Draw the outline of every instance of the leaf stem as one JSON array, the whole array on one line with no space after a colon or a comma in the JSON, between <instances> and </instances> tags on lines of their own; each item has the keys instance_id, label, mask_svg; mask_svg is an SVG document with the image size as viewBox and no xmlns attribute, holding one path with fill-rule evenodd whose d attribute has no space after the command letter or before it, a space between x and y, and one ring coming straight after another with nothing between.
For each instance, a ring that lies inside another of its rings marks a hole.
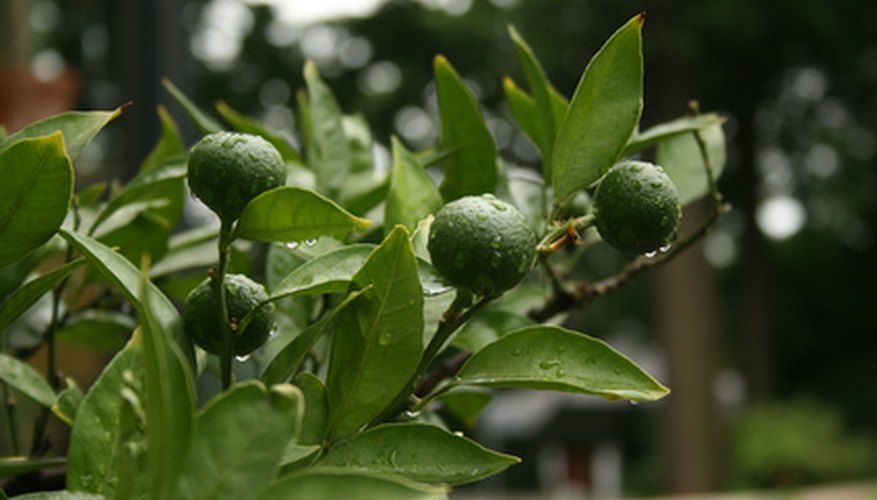
<instances>
[{"instance_id":1,"label":"leaf stem","mask_svg":"<svg viewBox=\"0 0 877 500\"><path fill-rule=\"evenodd\" d=\"M555 252L568 243L575 242L579 239L578 234L591 226L596 221L596 216L592 212L584 215L571 219L562 224L556 226L549 231L537 245L537 251L541 254L550 254Z\"/></svg>"},{"instance_id":2,"label":"leaf stem","mask_svg":"<svg viewBox=\"0 0 877 500\"><path fill-rule=\"evenodd\" d=\"M211 275L211 285L219 306L219 310L222 340L222 348L220 352L220 371L223 391L230 388L232 380L233 333L230 324L224 283L228 265L231 242L233 238L233 223L222 220L220 229L218 243L218 263Z\"/></svg>"},{"instance_id":3,"label":"leaf stem","mask_svg":"<svg viewBox=\"0 0 877 500\"><path fill-rule=\"evenodd\" d=\"M4 407L6 411L8 430L10 434L10 441L12 454L16 456L20 454L18 438L18 429L16 411L16 402L10 395L10 390L8 384L3 383L3 395Z\"/></svg>"},{"instance_id":4,"label":"leaf stem","mask_svg":"<svg viewBox=\"0 0 877 500\"><path fill-rule=\"evenodd\" d=\"M493 295L483 297L471 306L471 293L458 291L454 300L444 313L431 340L428 344L414 373L405 387L378 417L374 419L373 423L381 422L394 417L404 410L409 403L410 399L425 373L441 349L453 333L476 313L498 297Z\"/></svg>"}]
</instances>

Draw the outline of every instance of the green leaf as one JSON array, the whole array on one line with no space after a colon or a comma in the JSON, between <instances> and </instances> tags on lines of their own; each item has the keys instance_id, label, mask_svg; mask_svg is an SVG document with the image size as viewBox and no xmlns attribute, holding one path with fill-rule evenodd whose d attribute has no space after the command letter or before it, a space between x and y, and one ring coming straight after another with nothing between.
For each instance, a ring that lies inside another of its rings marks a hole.
<instances>
[{"instance_id":1,"label":"green leaf","mask_svg":"<svg viewBox=\"0 0 877 500\"><path fill-rule=\"evenodd\" d=\"M119 312L94 309L86 309L72 315L65 323L63 328L56 332L56 339L66 344L83 348L113 353L119 350L125 344L127 335L135 329L138 323L129 315Z\"/></svg>"},{"instance_id":2,"label":"green leaf","mask_svg":"<svg viewBox=\"0 0 877 500\"><path fill-rule=\"evenodd\" d=\"M84 400L85 396L83 391L73 379L67 378L66 380L67 386L58 396L51 409L53 414L68 425L72 426L79 408Z\"/></svg>"},{"instance_id":3,"label":"green leaf","mask_svg":"<svg viewBox=\"0 0 877 500\"><path fill-rule=\"evenodd\" d=\"M297 375L292 382L303 392L305 407L302 423L302 431L296 444L300 445L321 445L325 437L328 420L328 404L325 387L322 381L312 373L305 372Z\"/></svg>"},{"instance_id":4,"label":"green leaf","mask_svg":"<svg viewBox=\"0 0 877 500\"><path fill-rule=\"evenodd\" d=\"M0 459L0 479L7 477L19 475L48 468L61 466L65 465L66 461L64 457L35 458L23 457L4 457Z\"/></svg>"},{"instance_id":5,"label":"green leaf","mask_svg":"<svg viewBox=\"0 0 877 500\"><path fill-rule=\"evenodd\" d=\"M286 448L300 430L303 407L303 396L297 388L291 385L277 385L268 389L259 382L250 381L237 385L213 399L199 415L193 433L188 455L182 465L179 488L173 497L155 497L163 498L208 499L223 498L248 499L256 495L258 485L268 484L276 475Z\"/></svg>"},{"instance_id":6,"label":"green leaf","mask_svg":"<svg viewBox=\"0 0 877 500\"><path fill-rule=\"evenodd\" d=\"M51 408L56 398L56 394L44 377L28 364L8 355L0 353L0 380L2 380L11 387L17 390L35 402L47 408Z\"/></svg>"},{"instance_id":7,"label":"green leaf","mask_svg":"<svg viewBox=\"0 0 877 500\"><path fill-rule=\"evenodd\" d=\"M118 466L119 441L121 436L120 418L124 401L121 394L124 388L130 385L132 377L138 377L142 372L141 338L136 334L125 348L120 351L104 369L100 376L87 393L78 408L71 432L70 445L68 452L67 488L72 491L95 493L112 498L115 494L120 480Z\"/></svg>"},{"instance_id":8,"label":"green leaf","mask_svg":"<svg viewBox=\"0 0 877 500\"><path fill-rule=\"evenodd\" d=\"M722 124L726 121L724 117L713 113L706 113L693 116L687 116L656 125L643 132L635 133L625 148L621 156L627 157L642 151L666 140L677 136L711 128Z\"/></svg>"},{"instance_id":9,"label":"green leaf","mask_svg":"<svg viewBox=\"0 0 877 500\"><path fill-rule=\"evenodd\" d=\"M52 270L24 284L7 297L0 305L0 332L5 331L8 326L42 297L84 263L84 259L76 259L68 263Z\"/></svg>"},{"instance_id":10,"label":"green leaf","mask_svg":"<svg viewBox=\"0 0 877 500\"><path fill-rule=\"evenodd\" d=\"M553 326L532 326L508 334L473 355L459 372L455 383L466 385L525 388L563 391L598 395L608 399L649 400L659 399L669 393L667 389L624 356L602 341L580 333Z\"/></svg>"},{"instance_id":11,"label":"green leaf","mask_svg":"<svg viewBox=\"0 0 877 500\"><path fill-rule=\"evenodd\" d=\"M304 445L292 444L287 447L281 463L281 475L285 475L290 472L300 469L309 465L319 454L322 448L320 445Z\"/></svg>"},{"instance_id":12,"label":"green leaf","mask_svg":"<svg viewBox=\"0 0 877 500\"><path fill-rule=\"evenodd\" d=\"M416 262L407 231L398 225L375 250L354 278L354 284L361 289L372 287L338 316L327 379L327 387L330 410L329 439L334 440L352 433L378 415L405 386L415 370L423 350L423 300Z\"/></svg>"},{"instance_id":13,"label":"green leaf","mask_svg":"<svg viewBox=\"0 0 877 500\"><path fill-rule=\"evenodd\" d=\"M126 106L122 106L112 111L92 111L86 112L74 111L61 113L30 124L7 138L0 145L0 152L4 151L23 139L40 137L50 135L60 131L63 136L63 141L68 155L71 160L75 160L98 132L110 122L121 114Z\"/></svg>"},{"instance_id":14,"label":"green leaf","mask_svg":"<svg viewBox=\"0 0 877 500\"><path fill-rule=\"evenodd\" d=\"M351 153L343 127L341 110L331 91L321 79L316 64L309 59L304 66L304 78L308 89L307 130L310 134L310 149L306 151L309 166L315 171L318 189L330 196L337 196L340 192L347 176L351 169Z\"/></svg>"},{"instance_id":15,"label":"green leaf","mask_svg":"<svg viewBox=\"0 0 877 500\"><path fill-rule=\"evenodd\" d=\"M138 269L121 255L100 242L82 234L68 231L62 228L59 233L88 259L91 265L97 269L103 276L115 286L138 311L142 311L140 288L140 278ZM158 290L150 281L145 285L151 290L155 292L152 296L152 312L163 331L174 332L174 336L179 342L187 340L182 331L181 320L176 308L171 301Z\"/></svg>"},{"instance_id":16,"label":"green leaf","mask_svg":"<svg viewBox=\"0 0 877 500\"><path fill-rule=\"evenodd\" d=\"M168 92L183 109L190 118L194 124L202 133L207 134L215 132L222 131L223 127L212 117L205 112L196 105L176 86L168 79L163 78L162 83Z\"/></svg>"},{"instance_id":17,"label":"green leaf","mask_svg":"<svg viewBox=\"0 0 877 500\"><path fill-rule=\"evenodd\" d=\"M324 236L343 235L352 231L366 229L371 225L371 221L357 217L350 213L328 198L311 190L290 186L285 186L266 191L249 202L243 210L235 232L236 237L260 241L272 241L283 242L298 241Z\"/></svg>"},{"instance_id":18,"label":"green leaf","mask_svg":"<svg viewBox=\"0 0 877 500\"><path fill-rule=\"evenodd\" d=\"M73 169L71 161L65 152L62 134L58 131L52 135L18 140L0 154L0 208L0 262L0 268L18 259L47 242L62 224L73 197Z\"/></svg>"},{"instance_id":19,"label":"green leaf","mask_svg":"<svg viewBox=\"0 0 877 500\"><path fill-rule=\"evenodd\" d=\"M445 200L449 201L467 195L478 195L494 191L497 180L497 152L495 143L486 125L477 101L448 60L442 56L437 56L434 60L435 79L441 123L441 140L443 150L453 153L443 160L444 177L441 187L441 192Z\"/></svg>"},{"instance_id":20,"label":"green leaf","mask_svg":"<svg viewBox=\"0 0 877 500\"><path fill-rule=\"evenodd\" d=\"M93 222L89 231L89 235L106 234L109 230L105 228L99 234L97 229L112 219L117 219L107 225L113 228L126 225L138 215L146 213L153 215L160 219L169 230L176 226L182 214L185 191L184 184L187 172L186 158L177 156L168 159L146 171L142 172L128 183L122 191L107 203ZM119 214L125 207L134 207L134 210Z\"/></svg>"},{"instance_id":21,"label":"green leaf","mask_svg":"<svg viewBox=\"0 0 877 500\"><path fill-rule=\"evenodd\" d=\"M138 312L143 334L143 368L146 397L147 443L147 490L151 498L169 498L184 463L185 453L192 431L195 406L194 383L188 364L173 340L172 333L159 319L167 299L148 279L145 270L140 273L138 294L140 306Z\"/></svg>"},{"instance_id":22,"label":"green leaf","mask_svg":"<svg viewBox=\"0 0 877 500\"><path fill-rule=\"evenodd\" d=\"M304 472L287 476L271 485L258 496L258 500L302 500L354 498L358 500L438 500L447 499L446 489L440 487L417 484L401 478L390 476L369 475L343 469L339 470L323 469L317 470L309 469Z\"/></svg>"},{"instance_id":23,"label":"green leaf","mask_svg":"<svg viewBox=\"0 0 877 500\"><path fill-rule=\"evenodd\" d=\"M375 247L369 244L352 244L329 252L308 261L296 268L280 281L271 292L270 296L272 301L285 297L308 294L342 293L348 289L350 282L366 261Z\"/></svg>"},{"instance_id":24,"label":"green leaf","mask_svg":"<svg viewBox=\"0 0 877 500\"><path fill-rule=\"evenodd\" d=\"M161 128L161 134L158 141L153 148L140 165L140 172L145 171L150 169L171 157L186 155L186 149L180 134L177 124L167 110L163 105L158 105L157 112Z\"/></svg>"},{"instance_id":25,"label":"green leaf","mask_svg":"<svg viewBox=\"0 0 877 500\"><path fill-rule=\"evenodd\" d=\"M458 485L476 481L497 473L521 461L515 457L490 451L472 440L452 433L432 425L417 423L385 424L356 435L332 449L318 462L317 466L331 466L368 473L389 474L398 474L418 482Z\"/></svg>"},{"instance_id":26,"label":"green leaf","mask_svg":"<svg viewBox=\"0 0 877 500\"><path fill-rule=\"evenodd\" d=\"M281 348L268 364L261 378L267 385L286 382L297 371L316 341L333 325L339 314L362 295L361 290L350 294L345 300L319 321L309 326L292 339L288 344ZM246 318L242 324L247 322Z\"/></svg>"},{"instance_id":27,"label":"green leaf","mask_svg":"<svg viewBox=\"0 0 877 500\"><path fill-rule=\"evenodd\" d=\"M393 159L390 183L386 201L384 220L385 227L393 227L401 224L410 230L414 230L420 220L440 209L444 203L441 195L435 184L415 158L395 136L391 139Z\"/></svg>"},{"instance_id":28,"label":"green leaf","mask_svg":"<svg viewBox=\"0 0 877 500\"><path fill-rule=\"evenodd\" d=\"M533 97L534 108L533 112L538 132L536 137L530 136L541 150L544 166L544 175L546 179L551 179L551 161L557 126L562 122L566 110L555 106L555 98L556 92L537 58L528 44L513 26L508 27L509 34L516 47L529 86Z\"/></svg>"},{"instance_id":29,"label":"green leaf","mask_svg":"<svg viewBox=\"0 0 877 500\"><path fill-rule=\"evenodd\" d=\"M587 66L574 94L568 112L557 133L552 160L552 184L556 197L555 205L560 206L570 197L599 179L620 156L636 127L642 110L643 70L641 29L644 21L644 15L637 15L612 35Z\"/></svg>"},{"instance_id":30,"label":"green leaf","mask_svg":"<svg viewBox=\"0 0 877 500\"><path fill-rule=\"evenodd\" d=\"M259 122L240 113L231 108L227 103L220 101L216 106L216 110L225 121L236 131L260 136L273 145L279 152L285 162L291 162L301 164L302 160L299 154L286 139L270 130Z\"/></svg>"},{"instance_id":31,"label":"green leaf","mask_svg":"<svg viewBox=\"0 0 877 500\"><path fill-rule=\"evenodd\" d=\"M84 207L93 207L97 205L100 199L106 191L108 184L105 180L102 182L96 182L76 193L75 193L80 209Z\"/></svg>"},{"instance_id":32,"label":"green leaf","mask_svg":"<svg viewBox=\"0 0 877 500\"><path fill-rule=\"evenodd\" d=\"M676 186L680 199L680 203L684 205L696 200L709 193L709 185L702 154L693 133L688 133L674 136L659 142L656 158L656 162L663 167ZM714 180L718 180L724 168L726 162L725 139L721 124L716 124L698 132L705 144Z\"/></svg>"},{"instance_id":33,"label":"green leaf","mask_svg":"<svg viewBox=\"0 0 877 500\"><path fill-rule=\"evenodd\" d=\"M488 393L477 390L458 389L445 394L439 398L444 405L446 410L468 427L473 429L476 425L478 417L490 402L493 397Z\"/></svg>"},{"instance_id":34,"label":"green leaf","mask_svg":"<svg viewBox=\"0 0 877 500\"><path fill-rule=\"evenodd\" d=\"M538 149L542 152L553 147L553 143L549 146L545 145L547 140L544 136L544 130L540 127L540 123L538 111L535 101L532 96L516 85L513 79L509 77L504 77L503 82L504 92L514 119L524 132ZM542 153L544 159L544 153Z\"/></svg>"},{"instance_id":35,"label":"green leaf","mask_svg":"<svg viewBox=\"0 0 877 500\"><path fill-rule=\"evenodd\" d=\"M64 491L50 491L46 492L31 493L14 497L17 500L106 500L104 496L85 493Z\"/></svg>"}]
</instances>

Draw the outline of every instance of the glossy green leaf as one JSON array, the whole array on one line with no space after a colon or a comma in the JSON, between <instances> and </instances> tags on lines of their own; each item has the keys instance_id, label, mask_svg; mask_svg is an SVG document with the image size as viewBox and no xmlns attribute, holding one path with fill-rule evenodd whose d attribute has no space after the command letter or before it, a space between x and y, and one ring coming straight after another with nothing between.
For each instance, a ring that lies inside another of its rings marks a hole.
<instances>
[{"instance_id":1,"label":"glossy green leaf","mask_svg":"<svg viewBox=\"0 0 877 500\"><path fill-rule=\"evenodd\" d=\"M139 307L138 312L143 334L143 361L144 385L146 394L147 446L147 490L151 498L171 498L177 478L181 471L192 431L195 407L194 383L189 365L173 340L172 331L166 327L160 319L167 298L148 280L145 269L139 276Z\"/></svg>"},{"instance_id":2,"label":"glossy green leaf","mask_svg":"<svg viewBox=\"0 0 877 500\"><path fill-rule=\"evenodd\" d=\"M78 191L75 195L80 209L90 207L96 206L101 198L107 190L108 184L105 180L102 182L96 182Z\"/></svg>"},{"instance_id":3,"label":"glossy green leaf","mask_svg":"<svg viewBox=\"0 0 877 500\"><path fill-rule=\"evenodd\" d=\"M52 270L24 284L7 297L0 305L0 332L4 331L12 322L63 280L84 263L84 259L76 259L68 263Z\"/></svg>"},{"instance_id":4,"label":"glossy green leaf","mask_svg":"<svg viewBox=\"0 0 877 500\"><path fill-rule=\"evenodd\" d=\"M352 293L341 303L319 321L309 326L292 339L278 351L268 364L261 378L263 382L270 385L285 382L295 374L317 340L333 326L339 314L343 312L349 305L361 297L362 293L358 291Z\"/></svg>"},{"instance_id":5,"label":"glossy green leaf","mask_svg":"<svg viewBox=\"0 0 877 500\"><path fill-rule=\"evenodd\" d=\"M270 294L271 300L302 294L317 294L345 292L354 276L361 268L375 247L369 244L353 244L334 250L310 260L295 269L280 281Z\"/></svg>"},{"instance_id":6,"label":"glossy green leaf","mask_svg":"<svg viewBox=\"0 0 877 500\"><path fill-rule=\"evenodd\" d=\"M334 440L352 433L378 415L405 386L417 367L423 348L423 300L416 262L407 231L398 225L374 251L354 279L355 286L361 289L372 287L338 316L327 379L327 387L330 410L329 439Z\"/></svg>"},{"instance_id":7,"label":"glossy green leaf","mask_svg":"<svg viewBox=\"0 0 877 500\"><path fill-rule=\"evenodd\" d=\"M121 435L120 418L123 403L122 390L131 383L130 377L136 377L142 373L142 355L139 335L135 336L124 349L120 351L104 369L98 379L91 387L78 408L71 432L70 445L68 452L67 488L72 491L100 494L112 498L115 494L119 482L118 467L119 440Z\"/></svg>"},{"instance_id":8,"label":"glossy green leaf","mask_svg":"<svg viewBox=\"0 0 877 500\"><path fill-rule=\"evenodd\" d=\"M316 64L309 60L304 66L304 77L308 92L307 117L309 121L307 129L310 134L310 149L306 152L309 166L315 171L318 190L333 197L339 194L347 176L351 169L351 152L344 132L341 110L331 91L321 79Z\"/></svg>"},{"instance_id":9,"label":"glossy green leaf","mask_svg":"<svg viewBox=\"0 0 877 500\"><path fill-rule=\"evenodd\" d=\"M453 340L453 345L471 352L477 352L506 333L532 324L533 322L523 314L494 307L488 307L465 324Z\"/></svg>"},{"instance_id":10,"label":"glossy green leaf","mask_svg":"<svg viewBox=\"0 0 877 500\"><path fill-rule=\"evenodd\" d=\"M140 171L148 170L168 159L177 156L182 156L186 154L186 149L181 136L177 125L173 118L163 105L159 105L157 109L161 131L158 141L153 148L140 165Z\"/></svg>"},{"instance_id":11,"label":"glossy green leaf","mask_svg":"<svg viewBox=\"0 0 877 500\"><path fill-rule=\"evenodd\" d=\"M291 385L277 385L268 389L259 382L249 381L237 385L213 399L201 412L196 422L188 455L183 462L178 491L173 497L155 497L161 498L210 499L222 498L247 499L256 496L258 485L268 484L276 475L288 443L292 441L300 430L303 407L303 396L297 388Z\"/></svg>"},{"instance_id":12,"label":"glossy green leaf","mask_svg":"<svg viewBox=\"0 0 877 500\"><path fill-rule=\"evenodd\" d=\"M515 457L491 451L471 440L432 425L417 423L385 424L356 435L333 448L318 462L317 466L331 466L369 473L388 474L397 474L419 482L457 485L476 481L497 473L521 461Z\"/></svg>"},{"instance_id":13,"label":"glossy green leaf","mask_svg":"<svg viewBox=\"0 0 877 500\"><path fill-rule=\"evenodd\" d=\"M589 63L578 85L565 118L557 132L552 163L552 183L557 199L555 205L561 205L570 197L599 179L619 157L637 126L643 104L643 68L641 31L644 15L637 15L612 35Z\"/></svg>"},{"instance_id":14,"label":"glossy green leaf","mask_svg":"<svg viewBox=\"0 0 877 500\"><path fill-rule=\"evenodd\" d=\"M325 386L321 380L313 374L305 372L297 375L292 382L302 391L305 403L302 424L302 430L297 443L301 445L321 445L325 437L328 420L328 404Z\"/></svg>"},{"instance_id":15,"label":"glossy green leaf","mask_svg":"<svg viewBox=\"0 0 877 500\"><path fill-rule=\"evenodd\" d=\"M481 413L492 400L492 396L488 393L480 390L466 389L458 389L443 395L439 398L446 410L469 428L474 428Z\"/></svg>"},{"instance_id":16,"label":"glossy green leaf","mask_svg":"<svg viewBox=\"0 0 877 500\"><path fill-rule=\"evenodd\" d=\"M67 460L63 457L34 458L24 457L4 457L0 459L0 479L7 477L19 475L48 468L64 466Z\"/></svg>"},{"instance_id":17,"label":"glossy green leaf","mask_svg":"<svg viewBox=\"0 0 877 500\"><path fill-rule=\"evenodd\" d=\"M186 157L172 157L140 174L129 182L121 192L108 202L96 218L89 231L90 235L104 235L108 230L96 231L104 225L114 228L128 224L138 215L148 213L159 217L170 231L176 225L182 214L185 193L184 184L187 171ZM133 210L123 211L127 207L133 207Z\"/></svg>"},{"instance_id":18,"label":"glossy green leaf","mask_svg":"<svg viewBox=\"0 0 877 500\"><path fill-rule=\"evenodd\" d=\"M550 147L545 144L547 140L544 135L544 131L540 126L540 119L535 101L528 93L516 85L516 83L509 77L505 77L503 81L504 92L511 111L512 115L516 122L531 141L541 152L553 147L553 142Z\"/></svg>"},{"instance_id":19,"label":"glossy green leaf","mask_svg":"<svg viewBox=\"0 0 877 500\"><path fill-rule=\"evenodd\" d=\"M550 179L552 155L557 126L561 123L564 117L565 111L555 107L555 91L539 61L528 44L513 26L508 27L509 34L516 48L532 95L534 107L533 113L538 131L536 137L530 136L541 150L544 166L545 179Z\"/></svg>"},{"instance_id":20,"label":"glossy green leaf","mask_svg":"<svg viewBox=\"0 0 877 500\"><path fill-rule=\"evenodd\" d=\"M62 328L56 332L56 339L64 344L89 349L113 353L119 350L126 342L126 338L137 326L136 320L129 315L119 312L94 309L86 309L70 316Z\"/></svg>"},{"instance_id":21,"label":"glossy green leaf","mask_svg":"<svg viewBox=\"0 0 877 500\"><path fill-rule=\"evenodd\" d=\"M64 148L64 141L61 133L57 132L52 135L18 140L0 153L0 207L0 261L0 268L18 259L47 242L62 224L73 197L73 170L72 163Z\"/></svg>"},{"instance_id":22,"label":"glossy green leaf","mask_svg":"<svg viewBox=\"0 0 877 500\"><path fill-rule=\"evenodd\" d=\"M0 353L0 379L11 387L17 390L35 402L47 408L51 408L56 398L56 394L45 378L41 375L32 367L26 363L6 354Z\"/></svg>"},{"instance_id":23,"label":"glossy green leaf","mask_svg":"<svg viewBox=\"0 0 877 500\"><path fill-rule=\"evenodd\" d=\"M287 476L272 485L258 496L258 500L299 500L334 499L379 500L440 500L447 499L447 492L445 488L419 484L394 476L369 475L344 469L323 469L317 470L309 469L305 471Z\"/></svg>"},{"instance_id":24,"label":"glossy green leaf","mask_svg":"<svg viewBox=\"0 0 877 500\"><path fill-rule=\"evenodd\" d=\"M532 326L507 334L473 355L459 372L454 382L463 385L473 385L495 387L509 387L564 391L598 395L608 399L649 400L660 399L670 391L624 356L602 341L580 333L553 326Z\"/></svg>"},{"instance_id":25,"label":"glossy green leaf","mask_svg":"<svg viewBox=\"0 0 877 500\"><path fill-rule=\"evenodd\" d=\"M98 132L110 122L121 114L126 106L122 106L112 111L89 111L85 112L77 111L64 112L30 124L17 132L7 137L0 145L0 152L4 151L23 139L40 137L50 135L60 131L63 136L63 140L67 153L71 160L75 160Z\"/></svg>"},{"instance_id":26,"label":"glossy green leaf","mask_svg":"<svg viewBox=\"0 0 877 500\"><path fill-rule=\"evenodd\" d=\"M72 378L66 379L67 387L59 393L57 398L51 409L53 414L68 425L72 426L79 408L84 400L85 394Z\"/></svg>"},{"instance_id":27,"label":"glossy green leaf","mask_svg":"<svg viewBox=\"0 0 877 500\"><path fill-rule=\"evenodd\" d=\"M31 493L14 497L17 500L107 500L104 496L78 492L62 491L49 491L45 492Z\"/></svg>"},{"instance_id":28,"label":"glossy green leaf","mask_svg":"<svg viewBox=\"0 0 877 500\"><path fill-rule=\"evenodd\" d=\"M693 133L675 135L660 142L656 157L656 162L663 167L676 186L680 199L680 203L684 205L696 200L709 193L709 185L702 154ZM704 142L709 159L714 180L718 180L724 168L726 161L725 139L721 124L716 124L698 132Z\"/></svg>"},{"instance_id":29,"label":"glossy green leaf","mask_svg":"<svg viewBox=\"0 0 877 500\"><path fill-rule=\"evenodd\" d=\"M273 145L278 151L285 162L302 163L302 160L299 154L285 138L269 129L254 119L247 117L231 108L227 103L221 101L215 105L217 111L224 120L236 131L260 136Z\"/></svg>"},{"instance_id":30,"label":"glossy green leaf","mask_svg":"<svg viewBox=\"0 0 877 500\"><path fill-rule=\"evenodd\" d=\"M441 124L441 141L443 150L452 153L443 161L444 177L440 188L444 199L448 201L467 195L478 195L494 191L497 179L497 151L493 138L488 130L477 100L447 59L438 55L434 60L435 80Z\"/></svg>"},{"instance_id":31,"label":"glossy green leaf","mask_svg":"<svg viewBox=\"0 0 877 500\"><path fill-rule=\"evenodd\" d=\"M317 457L321 451L322 447L318 445L304 445L292 444L287 447L281 463L281 475L286 475L291 472L301 469L310 465Z\"/></svg>"},{"instance_id":32,"label":"glossy green leaf","mask_svg":"<svg viewBox=\"0 0 877 500\"><path fill-rule=\"evenodd\" d=\"M444 203L438 189L414 156L397 138L393 136L392 143L393 164L391 171L391 178L385 208L384 223L385 227L393 227L397 225L402 225L413 231L418 222L425 217L438 211Z\"/></svg>"},{"instance_id":33,"label":"glossy green leaf","mask_svg":"<svg viewBox=\"0 0 877 500\"><path fill-rule=\"evenodd\" d=\"M249 202L243 210L235 232L236 237L260 241L270 241L283 242L300 241L323 236L344 235L352 231L367 229L372 222L355 216L328 198L311 190L290 186L277 188L264 192Z\"/></svg>"},{"instance_id":34,"label":"glossy green leaf","mask_svg":"<svg viewBox=\"0 0 877 500\"><path fill-rule=\"evenodd\" d=\"M202 133L207 134L223 130L223 127L212 117L196 105L174 84L169 79L165 78L162 83L166 90L183 109L195 125Z\"/></svg>"},{"instance_id":35,"label":"glossy green leaf","mask_svg":"<svg viewBox=\"0 0 877 500\"><path fill-rule=\"evenodd\" d=\"M217 259L217 244L213 241L208 241L200 244L183 248L172 252L169 250L150 270L150 278L154 279L193 269L206 269L215 264Z\"/></svg>"},{"instance_id":36,"label":"glossy green leaf","mask_svg":"<svg viewBox=\"0 0 877 500\"><path fill-rule=\"evenodd\" d=\"M60 234L88 259L91 265L97 269L105 278L113 284L138 311L142 310L139 291L140 283L140 274L136 267L121 255L105 245L94 239L81 234L61 229ZM153 315L164 331L174 332L174 337L180 341L185 338L182 331L180 316L172 302L166 297L152 283L147 283L147 287L155 292L152 304Z\"/></svg>"},{"instance_id":37,"label":"glossy green leaf","mask_svg":"<svg viewBox=\"0 0 877 500\"><path fill-rule=\"evenodd\" d=\"M627 157L642 151L670 138L710 128L725 123L725 118L712 112L693 116L687 116L653 126L643 132L635 133L625 148L622 157Z\"/></svg>"}]
</instances>

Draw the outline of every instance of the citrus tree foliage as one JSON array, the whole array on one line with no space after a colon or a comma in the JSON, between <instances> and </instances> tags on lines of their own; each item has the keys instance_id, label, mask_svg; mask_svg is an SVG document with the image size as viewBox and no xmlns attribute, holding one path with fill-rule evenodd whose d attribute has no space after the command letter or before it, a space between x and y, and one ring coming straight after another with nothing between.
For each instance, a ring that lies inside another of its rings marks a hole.
<instances>
[{"instance_id":1,"label":"citrus tree foliage","mask_svg":"<svg viewBox=\"0 0 877 500\"><path fill-rule=\"evenodd\" d=\"M477 99L446 57L433 60L441 136L435 147L416 152L394 137L373 138L363 116L344 113L314 63L306 63L296 111L300 127L293 141L220 102L213 111L199 108L168 81L166 90L206 137L189 154L167 110L158 109L164 133L131 182L74 189L76 157L101 128L123 111L66 113L38 122L0 140L0 271L0 324L5 352L0 355L0 374L6 394L30 399L42 411L32 423L33 447L12 435L12 456L0 459L0 478L64 463L67 489L40 498L445 498L451 486L480 480L519 463L519 458L486 448L440 420L439 409L472 426L488 402L490 388L562 391L612 400L651 401L664 397L669 389L602 340L561 326L567 312L610 292L635 275L670 259L707 229L676 236L680 204L711 196L716 216L724 209L714 185L725 158L720 116L692 114L641 132L637 127L643 105L642 14L617 29L588 63L573 96L561 96L522 35L512 27L509 34L524 67L526 87L506 78L504 87L512 116L542 154L542 171L530 176L500 158ZM575 282L564 272L601 240L600 231L630 254L626 268L600 282ZM114 354L96 382L85 388L58 375L57 342L69 342ZM67 457L45 456L43 432L50 414L72 427ZM218 214L218 225L178 229L189 190ZM371 149L377 139L390 145L393 163L386 173L373 168ZM50 349L49 370L41 374L25 361L44 344ZM635 158L657 146L662 170ZM612 188L599 189L606 172L613 172ZM659 221L655 226L624 217Z\"/></svg>"}]
</instances>

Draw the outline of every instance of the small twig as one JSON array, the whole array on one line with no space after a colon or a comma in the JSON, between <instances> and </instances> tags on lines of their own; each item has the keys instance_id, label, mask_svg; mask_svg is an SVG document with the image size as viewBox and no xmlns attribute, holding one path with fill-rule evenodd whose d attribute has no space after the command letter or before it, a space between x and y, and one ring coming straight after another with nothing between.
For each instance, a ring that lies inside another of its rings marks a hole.
<instances>
[{"instance_id":1,"label":"small twig","mask_svg":"<svg viewBox=\"0 0 877 500\"><path fill-rule=\"evenodd\" d=\"M230 248L233 232L233 223L222 222L218 242L218 263L211 275L211 283L215 297L219 303L220 324L222 329L221 333L223 341L220 357L220 371L223 390L229 389L232 381L233 332L230 324L224 283L229 259Z\"/></svg>"},{"instance_id":2,"label":"small twig","mask_svg":"<svg viewBox=\"0 0 877 500\"><path fill-rule=\"evenodd\" d=\"M445 361L434 371L422 381L414 393L419 397L424 397L428 395L443 381L456 375L468 359L471 357L472 353L468 351L462 351Z\"/></svg>"}]
</instances>

